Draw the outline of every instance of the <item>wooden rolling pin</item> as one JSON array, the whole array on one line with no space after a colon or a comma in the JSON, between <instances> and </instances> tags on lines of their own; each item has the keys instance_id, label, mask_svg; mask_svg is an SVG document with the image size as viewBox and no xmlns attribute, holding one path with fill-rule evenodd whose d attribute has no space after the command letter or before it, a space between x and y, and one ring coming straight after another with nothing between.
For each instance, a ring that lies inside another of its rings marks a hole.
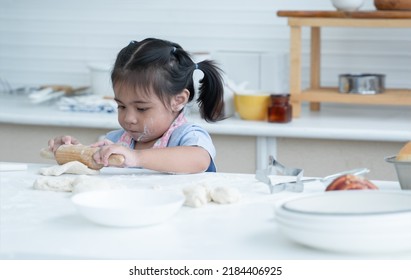
<instances>
[{"instance_id":1,"label":"wooden rolling pin","mask_svg":"<svg viewBox=\"0 0 411 280\"><path fill-rule=\"evenodd\" d=\"M91 169L98 170L104 166L101 164L97 164L94 160L92 155L100 149L97 147L92 147L81 145L61 145L57 150L53 156L51 152L45 149L41 150L41 156L48 158L55 158L58 164L62 165L63 164L74 161L78 161L84 164ZM116 154L111 154L108 160L110 165L118 166L122 165L124 161L124 156Z\"/></svg>"}]
</instances>

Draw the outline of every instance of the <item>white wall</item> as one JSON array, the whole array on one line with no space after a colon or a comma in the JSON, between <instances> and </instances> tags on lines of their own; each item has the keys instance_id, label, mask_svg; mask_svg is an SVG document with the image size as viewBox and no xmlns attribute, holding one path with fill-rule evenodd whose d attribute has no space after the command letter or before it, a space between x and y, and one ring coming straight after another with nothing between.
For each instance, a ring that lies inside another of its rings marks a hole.
<instances>
[{"instance_id":1,"label":"white wall","mask_svg":"<svg viewBox=\"0 0 411 280\"><path fill-rule=\"evenodd\" d=\"M113 61L118 51L132 39L140 40L146 37L157 37L171 40L179 43L185 48L193 52L206 51L214 54L233 53L239 56L234 65L223 65L228 75L237 81L251 79L254 86L268 87L257 77L255 67L261 69L261 64L251 68L247 59L240 59L249 55L272 54L287 54L289 45L289 32L285 18L277 18L276 10L333 9L329 0L209 0L205 1L189 0L147 0L0 0L0 78L15 87L23 85L58 84L68 84L76 86L89 84L89 74L87 66L88 62ZM323 31L323 73L322 80L324 85L336 85L338 73L349 72L375 72L387 74L387 87L411 87L411 29L358 29L330 28ZM304 58L303 83L308 84L308 41L305 39ZM367 0L363 9L374 9L373 0ZM302 34L308 39L308 29Z\"/></svg>"}]
</instances>

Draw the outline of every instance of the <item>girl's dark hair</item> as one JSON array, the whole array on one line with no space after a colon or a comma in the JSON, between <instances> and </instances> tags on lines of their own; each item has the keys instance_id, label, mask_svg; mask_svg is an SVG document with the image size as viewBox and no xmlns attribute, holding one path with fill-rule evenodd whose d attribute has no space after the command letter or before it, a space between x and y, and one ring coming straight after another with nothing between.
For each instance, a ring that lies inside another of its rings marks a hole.
<instances>
[{"instance_id":1,"label":"girl's dark hair","mask_svg":"<svg viewBox=\"0 0 411 280\"><path fill-rule=\"evenodd\" d=\"M198 101L201 116L208 122L212 122L223 119L224 111L224 93L223 80L221 74L221 69L217 67L214 61L206 60L195 64L188 53L178 44L160 39L149 38L139 42L133 41L119 52L111 74L113 87L116 85L125 85L140 89L147 93L153 90L164 103L172 97L186 89L190 92L189 102L193 100L195 92L194 89L193 74L194 70L198 69L202 71L204 75L200 82Z\"/></svg>"}]
</instances>

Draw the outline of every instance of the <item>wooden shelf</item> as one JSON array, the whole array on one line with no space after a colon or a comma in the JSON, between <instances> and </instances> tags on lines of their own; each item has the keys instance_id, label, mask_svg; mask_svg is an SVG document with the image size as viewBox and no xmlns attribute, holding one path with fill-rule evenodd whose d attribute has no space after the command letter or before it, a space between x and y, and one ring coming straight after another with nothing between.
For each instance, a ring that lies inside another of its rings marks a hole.
<instances>
[{"instance_id":1,"label":"wooden shelf","mask_svg":"<svg viewBox=\"0 0 411 280\"><path fill-rule=\"evenodd\" d=\"M411 90L405 89L387 89L384 93L368 95L340 93L337 88L321 88L317 89L308 89L304 90L301 94L296 94L291 96L291 100L294 102L299 102L303 101L310 102L319 102L342 103L347 103L384 105L396 105L411 106Z\"/></svg>"},{"instance_id":2,"label":"wooden shelf","mask_svg":"<svg viewBox=\"0 0 411 280\"><path fill-rule=\"evenodd\" d=\"M320 82L321 74L321 27L349 27L354 28L358 27L391 28L411 28L411 11L398 11L394 12L378 11L351 12L329 11L278 11L277 15L281 17L288 17L288 24L290 27L290 93L293 106L293 117L299 117L301 113L301 106L302 102L310 102L310 109L313 111L319 111L321 102L359 104L380 105L411 106L411 89L387 89L384 93L369 95L351 94L339 93L337 88L330 88L322 87ZM301 56L302 50L302 27L307 27L311 28L310 49L310 88L305 90L301 88L302 78L302 60Z\"/></svg>"},{"instance_id":3,"label":"wooden shelf","mask_svg":"<svg viewBox=\"0 0 411 280\"><path fill-rule=\"evenodd\" d=\"M285 17L292 18L290 17L305 18L346 18L355 19L353 18L362 19L411 19L411 11L405 10L393 10L389 11L377 10L355 11L349 12L351 11L326 10L322 10L318 11L314 10L306 11L283 10L276 13L280 17Z\"/></svg>"}]
</instances>

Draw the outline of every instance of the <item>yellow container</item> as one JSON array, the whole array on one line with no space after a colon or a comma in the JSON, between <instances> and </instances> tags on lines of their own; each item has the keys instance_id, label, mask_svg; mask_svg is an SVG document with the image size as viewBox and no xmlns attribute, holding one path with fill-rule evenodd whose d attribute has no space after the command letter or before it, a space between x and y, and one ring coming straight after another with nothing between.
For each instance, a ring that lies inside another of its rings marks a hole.
<instances>
[{"instance_id":1,"label":"yellow container","mask_svg":"<svg viewBox=\"0 0 411 280\"><path fill-rule=\"evenodd\" d=\"M270 97L269 93L257 92L247 92L243 93L234 93L234 101L235 109L241 119L248 120L267 120L267 113L269 102Z\"/></svg>"}]
</instances>

